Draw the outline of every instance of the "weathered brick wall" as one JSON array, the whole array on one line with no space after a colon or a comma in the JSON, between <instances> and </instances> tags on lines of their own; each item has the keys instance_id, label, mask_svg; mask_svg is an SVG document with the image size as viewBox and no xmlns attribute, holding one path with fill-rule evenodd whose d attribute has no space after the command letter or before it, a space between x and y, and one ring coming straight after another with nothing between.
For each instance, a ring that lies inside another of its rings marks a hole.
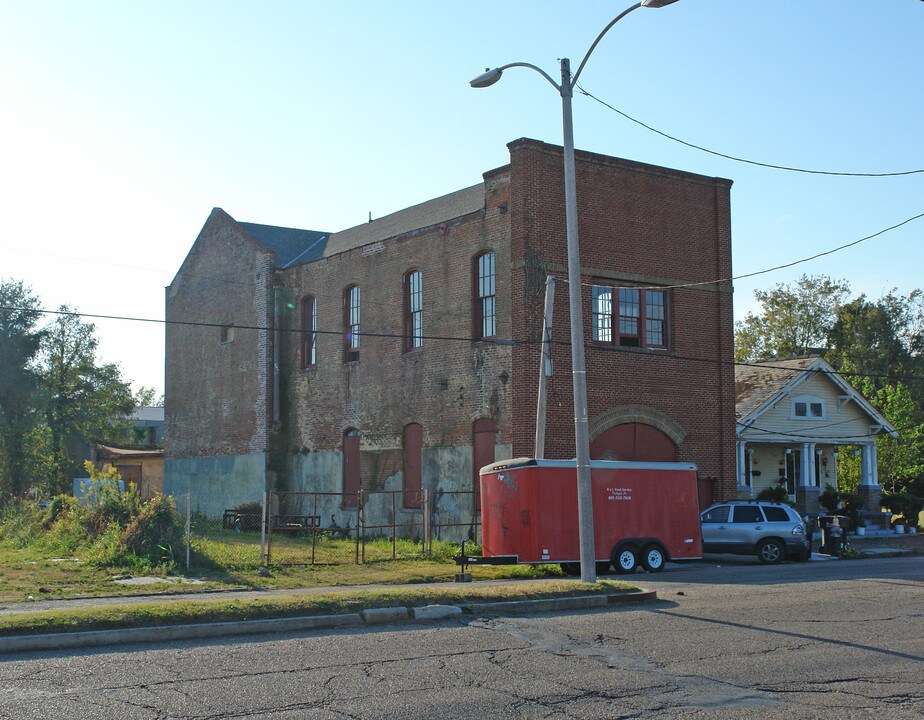
<instances>
[{"instance_id":1,"label":"weathered brick wall","mask_svg":"<svg viewBox=\"0 0 924 720\"><path fill-rule=\"evenodd\" d=\"M510 338L509 257L509 216L503 207L508 195L505 174L486 177L486 210L365 246L288 270L281 277L296 308L286 317L283 350L284 447L291 453L341 448L343 432L351 427L361 431L362 476L365 487L379 487L401 467L402 428L412 422L423 426L423 447L471 445L473 421L488 416L497 423L497 443L510 443L511 347L473 341L472 292L473 257L488 249L496 253L498 338ZM404 352L404 275L412 268L423 272L423 348ZM343 290L354 283L361 287L361 346L359 362L344 364L342 344ZM317 367L302 370L298 334L301 299L310 294L317 299Z\"/></svg>"},{"instance_id":2,"label":"weathered brick wall","mask_svg":"<svg viewBox=\"0 0 924 720\"><path fill-rule=\"evenodd\" d=\"M730 182L578 151L576 161L589 419L617 406L636 405L649 406L678 422L687 433L680 447L678 460L698 463L701 477L718 478L718 493L734 495L734 393L732 296L729 285L670 289L669 351L594 346L591 341L591 286L595 278L605 282L665 286L711 281L731 277L729 188ZM574 436L562 149L527 139L511 143L510 195L513 332L518 344L513 353L513 455L529 455L533 452L539 351L535 343L541 335L545 275L550 272L558 277L554 312L553 343L554 378L550 384L545 454L549 457L574 458Z\"/></svg>"},{"instance_id":3,"label":"weathered brick wall","mask_svg":"<svg viewBox=\"0 0 924 720\"><path fill-rule=\"evenodd\" d=\"M271 407L271 311L272 255L242 235L235 222L218 208L211 215L172 284L166 289L166 457L232 456L266 452L269 414ZM221 325L235 325L233 342L221 343Z\"/></svg>"}]
</instances>

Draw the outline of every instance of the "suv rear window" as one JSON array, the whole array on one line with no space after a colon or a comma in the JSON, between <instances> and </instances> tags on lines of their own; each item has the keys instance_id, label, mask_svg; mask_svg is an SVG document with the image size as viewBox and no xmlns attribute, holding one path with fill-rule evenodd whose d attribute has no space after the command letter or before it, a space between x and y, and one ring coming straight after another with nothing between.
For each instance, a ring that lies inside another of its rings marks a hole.
<instances>
[{"instance_id":1,"label":"suv rear window","mask_svg":"<svg viewBox=\"0 0 924 720\"><path fill-rule=\"evenodd\" d=\"M764 506L763 509L768 522L789 522L790 518L785 509L781 507Z\"/></svg>"},{"instance_id":2,"label":"suv rear window","mask_svg":"<svg viewBox=\"0 0 924 720\"><path fill-rule=\"evenodd\" d=\"M759 507L755 506L736 506L734 510L732 523L755 523L764 521Z\"/></svg>"}]
</instances>

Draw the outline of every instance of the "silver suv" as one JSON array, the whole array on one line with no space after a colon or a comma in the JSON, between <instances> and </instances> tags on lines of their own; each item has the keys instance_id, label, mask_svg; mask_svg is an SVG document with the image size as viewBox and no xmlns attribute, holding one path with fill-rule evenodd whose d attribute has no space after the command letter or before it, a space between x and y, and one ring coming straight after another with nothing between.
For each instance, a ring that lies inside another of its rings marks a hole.
<instances>
[{"instance_id":1,"label":"silver suv","mask_svg":"<svg viewBox=\"0 0 924 720\"><path fill-rule=\"evenodd\" d=\"M809 560L811 553L811 538L802 519L792 507L781 503L750 501L730 501L714 504L701 513L703 553L728 553L754 555L763 563L777 563L787 558L799 561Z\"/></svg>"}]
</instances>

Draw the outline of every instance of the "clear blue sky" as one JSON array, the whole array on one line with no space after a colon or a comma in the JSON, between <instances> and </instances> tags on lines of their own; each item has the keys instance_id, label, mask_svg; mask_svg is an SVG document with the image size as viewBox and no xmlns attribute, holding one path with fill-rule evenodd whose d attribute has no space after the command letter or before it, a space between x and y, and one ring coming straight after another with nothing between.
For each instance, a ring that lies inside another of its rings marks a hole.
<instances>
[{"instance_id":1,"label":"clear blue sky","mask_svg":"<svg viewBox=\"0 0 924 720\"><path fill-rule=\"evenodd\" d=\"M506 143L521 136L561 143L560 100L535 72L513 69L491 89L472 90L467 82L485 68L516 61L531 62L557 77L558 57L571 57L574 68L602 27L630 3L470 0L464 3L400 2L108 1L0 0L0 276L29 283L49 310L65 302L85 313L163 319L165 291L213 206L220 206L238 220L334 232L480 181L482 172L507 163ZM714 150L767 163L849 172L889 172L924 168L924 3L916 0L683 0L662 9L640 9L616 24L596 50L580 80L589 93L660 130ZM582 149L731 179L734 274L752 272L848 243L924 212L924 174L880 179L811 176L747 166L689 149L642 128L581 94L574 103L576 146ZM924 285L924 218L843 252L787 270L736 283L736 318L753 309L753 290L818 272L849 280L854 290L876 297L895 286L903 293ZM163 325L97 320L101 361L119 363L135 385L163 388Z\"/></svg>"}]
</instances>

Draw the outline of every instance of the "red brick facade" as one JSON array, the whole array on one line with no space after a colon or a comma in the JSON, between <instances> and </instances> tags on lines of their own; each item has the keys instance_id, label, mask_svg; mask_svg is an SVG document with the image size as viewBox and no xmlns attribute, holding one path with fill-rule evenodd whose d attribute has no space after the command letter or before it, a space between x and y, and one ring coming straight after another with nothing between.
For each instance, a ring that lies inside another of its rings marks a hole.
<instances>
[{"instance_id":1,"label":"red brick facade","mask_svg":"<svg viewBox=\"0 0 924 720\"><path fill-rule=\"evenodd\" d=\"M366 241L339 249L332 238L323 257L272 271L272 258L223 212L215 210L167 295L167 319L271 327L273 284L282 300L278 339L278 424L273 424L273 333L266 330L236 331L234 343L219 345L219 327L169 326L167 333L167 455L174 458L252 452L261 445L278 474L299 455L340 450L346 429L361 432L363 484L380 488L400 468L403 427L414 422L422 427L424 448L471 447L474 422L490 419L497 429L496 442L516 456L532 455L545 275L558 277L553 338L554 375L550 386L546 457L574 457L563 184L561 148L530 140L510 143L511 164L484 174L483 206L402 232L375 237L378 220L365 229ZM731 283L707 284L731 276L729 182L579 151L576 158L589 408L592 437L621 421L654 424L673 438L679 460L698 463L701 476L716 481L717 496L732 497L735 489L733 331ZM594 345L591 334L591 284L668 287L667 351ZM485 250L496 254L497 342L473 340L473 260ZM423 282L423 347L406 352L404 278L410 270L421 270ZM361 288L361 339L358 362L343 362L344 290L353 284ZM306 295L317 301L317 364L302 368L300 307ZM423 477L450 471L424 465ZM226 278L226 284L196 281L196 277ZM455 483L470 488L471 475ZM273 442L265 430L275 427Z\"/></svg>"}]
</instances>

